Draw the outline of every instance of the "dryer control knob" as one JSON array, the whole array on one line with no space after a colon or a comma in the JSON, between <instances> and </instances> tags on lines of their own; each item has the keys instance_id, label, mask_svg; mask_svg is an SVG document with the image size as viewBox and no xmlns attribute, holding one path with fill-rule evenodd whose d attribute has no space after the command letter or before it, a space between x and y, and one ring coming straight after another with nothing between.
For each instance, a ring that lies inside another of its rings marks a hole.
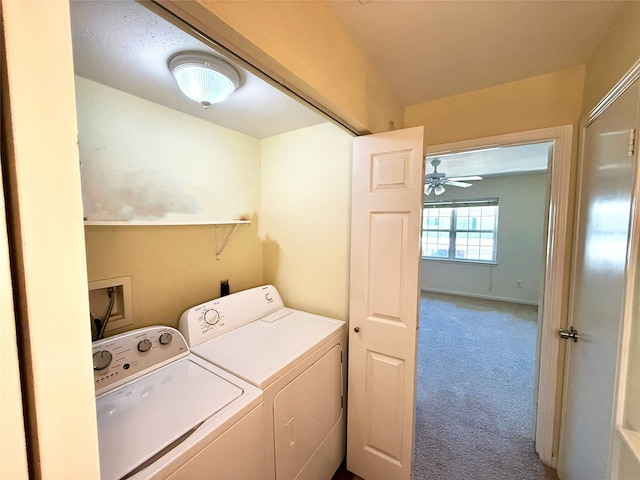
<instances>
[{"instance_id":1,"label":"dryer control knob","mask_svg":"<svg viewBox=\"0 0 640 480\"><path fill-rule=\"evenodd\" d=\"M102 370L108 367L112 360L112 355L109 351L105 350L101 350L93 353L93 362L94 370Z\"/></svg>"},{"instance_id":2,"label":"dryer control knob","mask_svg":"<svg viewBox=\"0 0 640 480\"><path fill-rule=\"evenodd\" d=\"M172 342L172 337L171 333L168 332L162 333L159 338L159 343L162 345L167 345Z\"/></svg>"},{"instance_id":3,"label":"dryer control knob","mask_svg":"<svg viewBox=\"0 0 640 480\"><path fill-rule=\"evenodd\" d=\"M209 309L204 312L203 317L206 323L210 325L216 325L220 320L220 316L218 311L214 309Z\"/></svg>"},{"instance_id":4,"label":"dryer control knob","mask_svg":"<svg viewBox=\"0 0 640 480\"><path fill-rule=\"evenodd\" d=\"M139 352L146 352L150 350L152 346L152 342L148 339L147 340L146 338L137 343L137 348Z\"/></svg>"}]
</instances>

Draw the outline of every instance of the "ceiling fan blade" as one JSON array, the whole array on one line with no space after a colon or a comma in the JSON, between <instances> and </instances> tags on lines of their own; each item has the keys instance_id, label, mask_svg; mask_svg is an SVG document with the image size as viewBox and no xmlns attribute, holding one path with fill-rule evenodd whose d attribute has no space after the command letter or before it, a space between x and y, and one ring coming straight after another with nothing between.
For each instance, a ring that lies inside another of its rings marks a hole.
<instances>
[{"instance_id":1,"label":"ceiling fan blade","mask_svg":"<svg viewBox=\"0 0 640 480\"><path fill-rule=\"evenodd\" d=\"M448 180L451 181L478 181L483 179L482 177L478 176L468 176L464 177L449 177Z\"/></svg>"},{"instance_id":2,"label":"ceiling fan blade","mask_svg":"<svg viewBox=\"0 0 640 480\"><path fill-rule=\"evenodd\" d=\"M466 188L472 186L472 184L463 182L454 181L450 181L446 183L448 185Z\"/></svg>"}]
</instances>

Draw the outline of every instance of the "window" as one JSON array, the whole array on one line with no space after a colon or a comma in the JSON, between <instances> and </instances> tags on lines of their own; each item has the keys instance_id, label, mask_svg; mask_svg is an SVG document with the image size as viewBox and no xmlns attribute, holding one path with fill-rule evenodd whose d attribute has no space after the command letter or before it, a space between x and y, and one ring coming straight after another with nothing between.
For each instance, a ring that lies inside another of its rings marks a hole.
<instances>
[{"instance_id":1,"label":"window","mask_svg":"<svg viewBox=\"0 0 640 480\"><path fill-rule=\"evenodd\" d=\"M423 213L422 256L426 258L436 258L460 261L471 261L492 263L496 261L496 249L498 210L498 199L486 199L482 200L449 201L425 203Z\"/></svg>"}]
</instances>

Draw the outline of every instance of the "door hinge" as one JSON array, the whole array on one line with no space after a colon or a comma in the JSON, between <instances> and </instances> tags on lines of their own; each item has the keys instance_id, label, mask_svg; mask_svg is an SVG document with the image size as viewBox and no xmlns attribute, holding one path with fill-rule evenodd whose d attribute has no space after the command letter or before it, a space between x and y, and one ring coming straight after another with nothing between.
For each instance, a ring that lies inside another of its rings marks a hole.
<instances>
[{"instance_id":1,"label":"door hinge","mask_svg":"<svg viewBox=\"0 0 640 480\"><path fill-rule=\"evenodd\" d=\"M629 137L628 152L628 156L633 156L635 153L636 133L636 130L635 128L630 130Z\"/></svg>"}]
</instances>

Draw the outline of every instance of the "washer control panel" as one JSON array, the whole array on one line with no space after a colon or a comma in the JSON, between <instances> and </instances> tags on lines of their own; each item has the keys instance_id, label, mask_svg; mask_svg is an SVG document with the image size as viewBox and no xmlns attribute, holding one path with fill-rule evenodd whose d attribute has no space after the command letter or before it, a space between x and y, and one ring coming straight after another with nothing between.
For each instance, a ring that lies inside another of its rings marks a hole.
<instances>
[{"instance_id":1,"label":"washer control panel","mask_svg":"<svg viewBox=\"0 0 640 480\"><path fill-rule=\"evenodd\" d=\"M180 318L179 329L191 347L195 346L268 315L283 309L284 305L278 292L272 285L265 285L218 298L193 307L185 311Z\"/></svg>"},{"instance_id":2,"label":"washer control panel","mask_svg":"<svg viewBox=\"0 0 640 480\"><path fill-rule=\"evenodd\" d=\"M134 330L97 341L92 344L95 391L97 395L116 387L123 383L177 359L189 354L189 349L183 336L176 329L165 326L155 326Z\"/></svg>"}]
</instances>

